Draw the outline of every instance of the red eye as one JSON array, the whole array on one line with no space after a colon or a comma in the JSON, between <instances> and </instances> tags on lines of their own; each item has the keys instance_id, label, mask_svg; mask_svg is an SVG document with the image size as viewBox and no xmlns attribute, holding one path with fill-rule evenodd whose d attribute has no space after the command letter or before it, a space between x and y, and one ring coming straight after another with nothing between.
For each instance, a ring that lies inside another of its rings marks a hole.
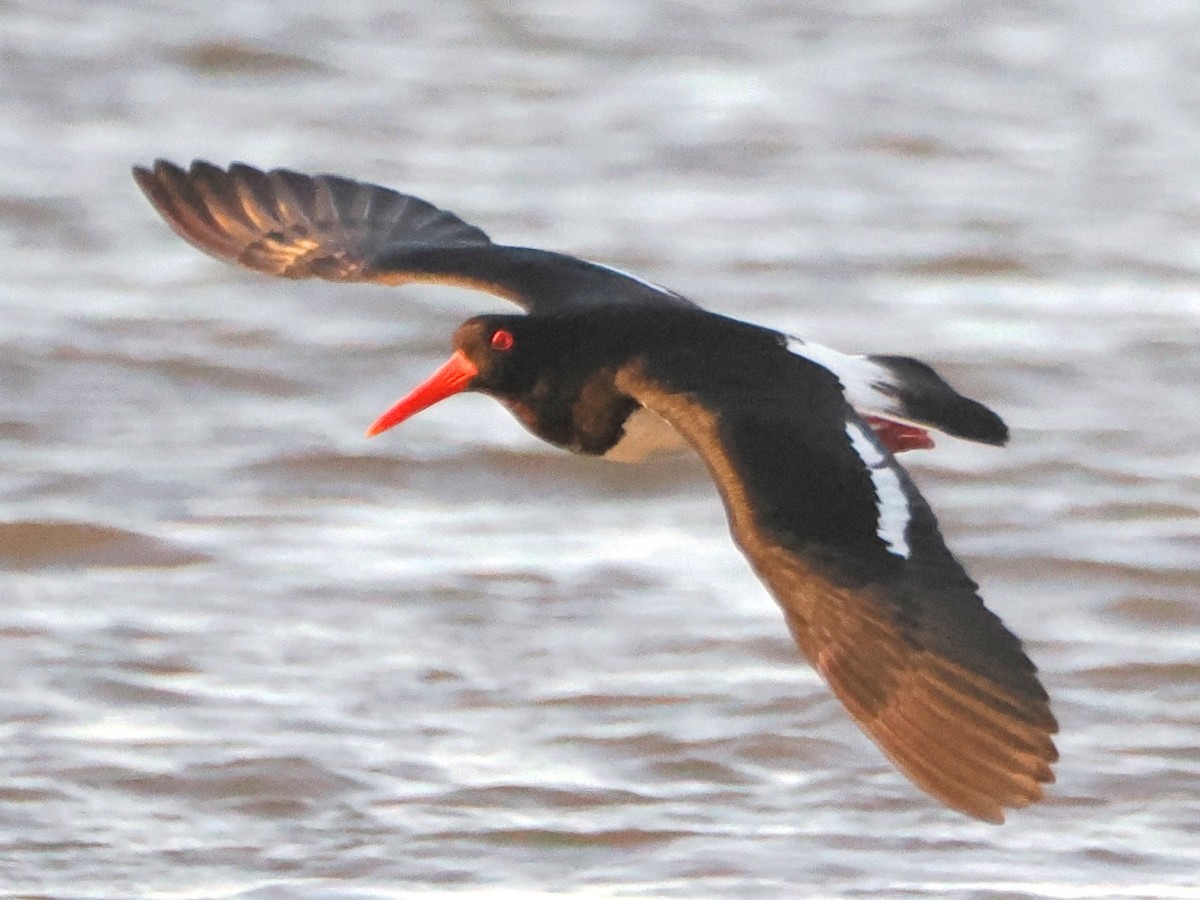
<instances>
[{"instance_id":1,"label":"red eye","mask_svg":"<svg viewBox=\"0 0 1200 900\"><path fill-rule=\"evenodd\" d=\"M498 351L506 351L512 348L514 344L514 338L510 331L501 329L493 333L490 342L492 348Z\"/></svg>"}]
</instances>

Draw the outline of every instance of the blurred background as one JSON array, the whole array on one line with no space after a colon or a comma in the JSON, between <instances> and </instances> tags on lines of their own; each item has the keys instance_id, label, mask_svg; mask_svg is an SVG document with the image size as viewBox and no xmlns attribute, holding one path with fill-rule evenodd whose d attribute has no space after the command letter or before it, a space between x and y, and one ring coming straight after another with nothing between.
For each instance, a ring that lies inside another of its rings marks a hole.
<instances>
[{"instance_id":1,"label":"blurred background","mask_svg":"<svg viewBox=\"0 0 1200 900\"><path fill-rule=\"evenodd\" d=\"M1200 7L1191 2L950 2L934 0L560 3L540 0L214 2L210 0L0 0L0 735L0 883L15 894L51 897L391 897L417 894L635 896L1197 897L1200 747L1200 460L1195 387L1200 380ZM948 540L1041 667L1063 727L1058 783L1048 800L995 829L942 810L891 769L798 657L775 607L730 543L716 493L691 459L630 468L567 456L533 440L492 401L460 397L369 443L363 428L442 359L459 320L504 304L462 291L277 282L215 263L174 237L135 189L128 168L161 156L339 173L401 188L457 212L502 242L559 249L634 271L718 310L851 351L914 354L1008 418L1014 441L1003 451L952 441L905 460L939 514Z\"/></svg>"}]
</instances>

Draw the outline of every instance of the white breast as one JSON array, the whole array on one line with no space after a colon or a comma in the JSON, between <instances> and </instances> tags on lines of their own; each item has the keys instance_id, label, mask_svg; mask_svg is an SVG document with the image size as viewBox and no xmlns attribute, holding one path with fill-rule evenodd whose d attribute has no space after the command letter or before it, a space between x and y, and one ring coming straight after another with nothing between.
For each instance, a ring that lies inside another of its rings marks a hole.
<instances>
[{"instance_id":1,"label":"white breast","mask_svg":"<svg viewBox=\"0 0 1200 900\"><path fill-rule=\"evenodd\" d=\"M678 452L687 449L687 444L679 432L658 414L644 407L641 407L628 417L624 425L624 436L603 455L605 459L621 462L633 463L640 462L654 454Z\"/></svg>"}]
</instances>

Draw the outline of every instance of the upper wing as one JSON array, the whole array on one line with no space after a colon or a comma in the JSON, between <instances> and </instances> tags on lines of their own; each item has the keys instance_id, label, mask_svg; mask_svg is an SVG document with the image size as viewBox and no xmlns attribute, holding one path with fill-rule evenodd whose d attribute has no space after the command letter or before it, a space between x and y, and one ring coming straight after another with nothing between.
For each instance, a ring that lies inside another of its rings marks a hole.
<instances>
[{"instance_id":1,"label":"upper wing","mask_svg":"<svg viewBox=\"0 0 1200 900\"><path fill-rule=\"evenodd\" d=\"M692 304L677 294L613 269L562 254L493 244L482 230L418 198L378 186L332 175L309 176L281 168L265 172L237 162L225 170L198 160L187 170L161 159L150 168L134 167L134 178L160 214L181 237L215 257L276 276L400 284L411 282L445 283L495 293L531 311L547 311L560 306L603 303Z\"/></svg>"},{"instance_id":2,"label":"upper wing","mask_svg":"<svg viewBox=\"0 0 1200 900\"><path fill-rule=\"evenodd\" d=\"M134 167L134 178L163 218L182 238L217 258L281 277L401 284L411 282L443 283L494 293L535 313L610 304L687 307L694 305L678 294L609 267L553 252L493 244L482 230L418 198L374 185L332 175L308 176L282 168L265 172L237 162L226 170L198 160L187 170L160 159L150 169ZM1008 433L1000 419L980 404L959 395L925 365L902 357L855 357L792 338L790 350L833 371L844 384L848 399L861 414L876 416L871 422L894 450L932 445L921 429L907 429L895 422L913 422L972 440L1003 444Z\"/></svg>"},{"instance_id":3,"label":"upper wing","mask_svg":"<svg viewBox=\"0 0 1200 900\"><path fill-rule=\"evenodd\" d=\"M981 602L976 587L945 546L932 513L902 468L846 403L833 374L781 350L779 359L746 359L744 365L705 367L692 352L656 352L618 371L616 386L672 423L703 457L721 492L736 541L783 608L789 626L800 647L859 724L916 784L955 809L989 821L1002 822L1005 807L1021 807L1039 799L1058 755L1050 736L1058 729L1035 669L1016 638Z\"/></svg>"}]
</instances>

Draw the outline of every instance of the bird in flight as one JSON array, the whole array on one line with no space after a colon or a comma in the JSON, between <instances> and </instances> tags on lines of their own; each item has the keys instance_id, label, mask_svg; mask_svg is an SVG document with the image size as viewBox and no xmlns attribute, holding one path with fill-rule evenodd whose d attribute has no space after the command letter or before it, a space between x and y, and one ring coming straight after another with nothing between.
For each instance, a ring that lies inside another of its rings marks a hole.
<instances>
[{"instance_id":1,"label":"bird in flight","mask_svg":"<svg viewBox=\"0 0 1200 900\"><path fill-rule=\"evenodd\" d=\"M176 233L205 253L275 276L395 285L435 282L488 292L516 303L523 314L473 316L456 329L451 357L429 378L379 416L367 433L377 435L452 394L473 390L496 398L534 435L573 452L633 461L662 446L689 446L703 460L723 499L733 539L776 601L797 644L862 729L915 784L954 810L998 824L1009 809L1036 802L1053 778L1057 724L1036 671L1020 642L982 602L976 585L946 546L933 513L895 454L932 446L930 430L996 446L1007 442L1008 428L989 408L958 393L929 366L906 356L851 356L777 331L710 312L668 289L607 266L560 253L493 243L482 230L416 197L344 177L194 162L187 170L161 160L132 173L151 203Z\"/></svg>"}]
</instances>

